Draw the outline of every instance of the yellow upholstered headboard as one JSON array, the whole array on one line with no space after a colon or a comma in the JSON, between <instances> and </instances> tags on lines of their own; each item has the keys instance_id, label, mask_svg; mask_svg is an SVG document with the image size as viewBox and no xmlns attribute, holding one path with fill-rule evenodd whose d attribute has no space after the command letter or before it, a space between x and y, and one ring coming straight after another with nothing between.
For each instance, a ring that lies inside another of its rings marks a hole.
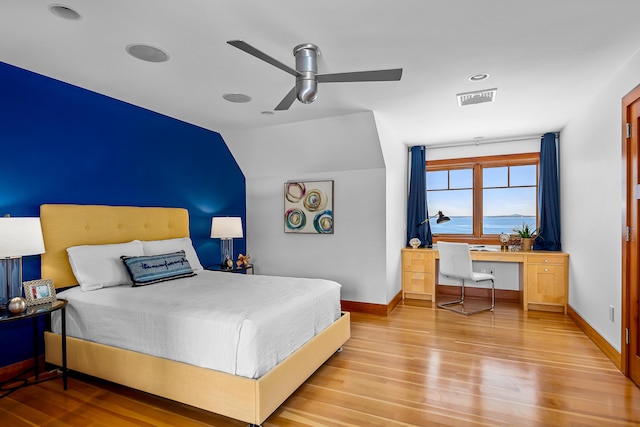
<instances>
[{"instance_id":1,"label":"yellow upholstered headboard","mask_svg":"<svg viewBox=\"0 0 640 427\"><path fill-rule=\"evenodd\" d=\"M97 244L122 243L134 240L156 240L185 237L189 237L189 225L188 210L181 208L133 207L125 206L75 205L63 204L43 204L40 208L40 215L45 245L45 252L41 257L41 278L52 279L56 288L78 285L70 266L66 249L71 246Z\"/></svg>"}]
</instances>

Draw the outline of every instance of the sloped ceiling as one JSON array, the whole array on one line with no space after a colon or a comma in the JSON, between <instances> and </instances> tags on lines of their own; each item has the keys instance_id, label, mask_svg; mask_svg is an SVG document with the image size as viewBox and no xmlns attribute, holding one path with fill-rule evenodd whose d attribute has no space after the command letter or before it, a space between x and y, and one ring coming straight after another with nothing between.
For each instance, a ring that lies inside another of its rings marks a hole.
<instances>
[{"instance_id":1,"label":"sloped ceiling","mask_svg":"<svg viewBox=\"0 0 640 427\"><path fill-rule=\"evenodd\" d=\"M3 0L0 15L0 61L30 70L216 131L238 130L289 123L370 110L375 112L404 144L426 143L430 144L469 140L476 137L497 138L560 130L572 115L640 48L640 35L636 24L640 3L636 0L541 0L528 2L508 0L328 0L317 2L298 1L125 0L93 1L70 0L60 2L82 14L80 20L70 22L49 12L50 0ZM320 84L318 100L308 106L295 102L290 110L270 113L295 82L292 76L226 44L226 40L242 39L293 67L292 47L306 41L320 46L319 73L329 73L403 67L404 73L401 82ZM164 49L171 57L166 63L145 63L126 54L125 47L133 43L144 43ZM456 93L497 87L496 102L458 108ZM253 101L235 105L222 99L224 93L247 93ZM485 72L491 76L482 82L470 82L468 76Z\"/></svg>"},{"instance_id":2,"label":"sloped ceiling","mask_svg":"<svg viewBox=\"0 0 640 427\"><path fill-rule=\"evenodd\" d=\"M371 112L360 112L302 122L241 130L224 132L222 135L243 172L246 178L284 175L289 177L311 174L370 169L381 169L385 167L375 120Z\"/></svg>"}]
</instances>

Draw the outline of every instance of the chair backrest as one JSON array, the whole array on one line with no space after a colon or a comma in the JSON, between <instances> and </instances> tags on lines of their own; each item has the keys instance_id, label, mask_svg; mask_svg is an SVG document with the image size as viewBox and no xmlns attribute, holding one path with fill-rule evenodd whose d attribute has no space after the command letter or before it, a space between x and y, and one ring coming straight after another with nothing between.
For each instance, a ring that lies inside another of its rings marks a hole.
<instances>
[{"instance_id":1,"label":"chair backrest","mask_svg":"<svg viewBox=\"0 0 640 427\"><path fill-rule=\"evenodd\" d=\"M458 243L437 241L437 247L439 254L439 265L440 273L446 276L463 279L472 279L473 275L472 262L468 243Z\"/></svg>"}]
</instances>

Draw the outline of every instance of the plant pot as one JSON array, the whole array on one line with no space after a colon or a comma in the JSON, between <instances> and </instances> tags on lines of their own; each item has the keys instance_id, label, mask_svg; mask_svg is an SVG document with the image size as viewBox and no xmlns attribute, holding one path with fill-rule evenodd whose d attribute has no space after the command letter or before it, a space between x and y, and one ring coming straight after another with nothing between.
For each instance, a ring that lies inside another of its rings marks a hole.
<instances>
[{"instance_id":1,"label":"plant pot","mask_svg":"<svg viewBox=\"0 0 640 427\"><path fill-rule=\"evenodd\" d=\"M531 251L532 247L533 239L531 238L521 238L521 250L524 251Z\"/></svg>"}]
</instances>

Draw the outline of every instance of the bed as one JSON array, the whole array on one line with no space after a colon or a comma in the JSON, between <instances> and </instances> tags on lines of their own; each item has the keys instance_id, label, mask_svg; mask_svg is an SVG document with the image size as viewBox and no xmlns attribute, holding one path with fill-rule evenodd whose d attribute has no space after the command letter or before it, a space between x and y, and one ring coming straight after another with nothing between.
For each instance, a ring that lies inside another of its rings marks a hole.
<instances>
[{"instance_id":1,"label":"bed","mask_svg":"<svg viewBox=\"0 0 640 427\"><path fill-rule=\"evenodd\" d=\"M256 425L261 424L274 411L319 367L350 338L349 313L340 313L338 318L273 367L260 367L218 369L186 362L148 354L138 349L129 349L81 338L67 336L68 369L80 372ZM57 289L76 285L77 281L70 266L67 248L82 245L99 245L129 242L133 240L151 241L189 237L188 211L178 208L153 208L82 205L41 205L41 218L46 252L42 256L42 277L52 279ZM45 337L45 359L49 363L61 366L61 336L54 332L46 332ZM248 280L240 275L207 271L198 275L202 279L208 275L231 281ZM83 298L83 293L74 288L63 293L76 294L70 301L68 311L73 311L73 298ZM108 289L117 300L124 289ZM292 278L268 278L276 283ZM177 279L172 286L189 279ZM95 294L103 290L85 293Z\"/></svg>"}]
</instances>

